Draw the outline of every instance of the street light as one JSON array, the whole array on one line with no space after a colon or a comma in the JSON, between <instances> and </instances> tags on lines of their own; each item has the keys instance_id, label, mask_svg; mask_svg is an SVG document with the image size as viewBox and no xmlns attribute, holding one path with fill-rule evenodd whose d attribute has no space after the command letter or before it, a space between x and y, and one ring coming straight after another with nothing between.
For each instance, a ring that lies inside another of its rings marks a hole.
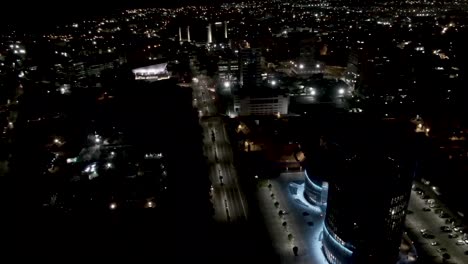
<instances>
[{"instance_id":1,"label":"street light","mask_svg":"<svg viewBox=\"0 0 468 264\"><path fill-rule=\"evenodd\" d=\"M303 63L302 65L301 63L299 66L300 69L303 69L304 67Z\"/></svg>"},{"instance_id":2,"label":"street light","mask_svg":"<svg viewBox=\"0 0 468 264\"><path fill-rule=\"evenodd\" d=\"M117 204L114 202L112 202L109 206L109 207L111 210L115 210L117 208Z\"/></svg>"},{"instance_id":3,"label":"street light","mask_svg":"<svg viewBox=\"0 0 468 264\"><path fill-rule=\"evenodd\" d=\"M276 80L272 80L271 83L272 86L275 86L277 84Z\"/></svg>"},{"instance_id":4,"label":"street light","mask_svg":"<svg viewBox=\"0 0 468 264\"><path fill-rule=\"evenodd\" d=\"M344 88L340 88L338 91L338 92L340 95L344 95L345 91L345 89Z\"/></svg>"},{"instance_id":5,"label":"street light","mask_svg":"<svg viewBox=\"0 0 468 264\"><path fill-rule=\"evenodd\" d=\"M230 83L229 81L225 81L224 83L224 87L227 88L229 88L231 84Z\"/></svg>"}]
</instances>

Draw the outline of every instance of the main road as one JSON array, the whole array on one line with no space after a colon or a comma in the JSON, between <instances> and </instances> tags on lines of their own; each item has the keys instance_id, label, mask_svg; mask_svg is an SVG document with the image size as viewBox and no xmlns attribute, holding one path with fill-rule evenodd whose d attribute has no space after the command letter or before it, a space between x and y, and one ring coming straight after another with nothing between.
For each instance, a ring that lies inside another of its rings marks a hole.
<instances>
[{"instance_id":1,"label":"main road","mask_svg":"<svg viewBox=\"0 0 468 264\"><path fill-rule=\"evenodd\" d=\"M211 192L215 213L214 217L216 221L223 222L236 222L246 220L248 210L246 200L238 182L237 174L233 164L233 155L231 145L222 119L218 114L216 107L214 103L216 96L214 89L209 87L209 78L200 74L194 79L192 84L194 95L194 105L199 110L199 114L204 135L204 152L208 160L209 170L209 176L212 183L212 188Z\"/></svg>"}]
</instances>

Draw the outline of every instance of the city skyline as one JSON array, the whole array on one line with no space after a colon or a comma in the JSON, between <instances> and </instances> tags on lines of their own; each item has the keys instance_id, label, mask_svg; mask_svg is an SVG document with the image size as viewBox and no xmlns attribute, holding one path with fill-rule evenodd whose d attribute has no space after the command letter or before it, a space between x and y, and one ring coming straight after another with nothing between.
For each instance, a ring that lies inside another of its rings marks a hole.
<instances>
[{"instance_id":1,"label":"city skyline","mask_svg":"<svg viewBox=\"0 0 468 264\"><path fill-rule=\"evenodd\" d=\"M19 225L11 244L23 252L21 256L45 259L75 256L85 259L103 257L110 261L128 258L135 262L160 262L326 264L468 264L468 205L463 197L468 185L468 37L468 2L462 0L446 1L376 1L319 0L222 2L192 1L153 2L140 0L116 3L87 1L70 3L49 1L32 4L12 3L0 33L0 189L2 209Z\"/></svg>"}]
</instances>

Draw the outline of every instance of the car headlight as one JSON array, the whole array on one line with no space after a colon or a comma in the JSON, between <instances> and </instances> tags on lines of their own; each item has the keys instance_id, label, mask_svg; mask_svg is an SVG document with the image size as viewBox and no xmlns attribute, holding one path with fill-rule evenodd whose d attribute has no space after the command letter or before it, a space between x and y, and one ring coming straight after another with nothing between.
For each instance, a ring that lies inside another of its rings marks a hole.
<instances>
[{"instance_id":1,"label":"car headlight","mask_svg":"<svg viewBox=\"0 0 468 264\"><path fill-rule=\"evenodd\" d=\"M312 95L316 95L316 89L311 87L310 89L309 87L309 94Z\"/></svg>"}]
</instances>

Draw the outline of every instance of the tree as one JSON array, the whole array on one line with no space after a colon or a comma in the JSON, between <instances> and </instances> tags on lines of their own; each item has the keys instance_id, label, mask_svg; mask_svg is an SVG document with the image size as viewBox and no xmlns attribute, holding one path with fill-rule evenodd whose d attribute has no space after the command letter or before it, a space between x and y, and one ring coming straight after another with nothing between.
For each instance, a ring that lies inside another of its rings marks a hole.
<instances>
[{"instance_id":1,"label":"tree","mask_svg":"<svg viewBox=\"0 0 468 264\"><path fill-rule=\"evenodd\" d=\"M296 246L293 247L293 252L295 256L298 256L298 247Z\"/></svg>"}]
</instances>

